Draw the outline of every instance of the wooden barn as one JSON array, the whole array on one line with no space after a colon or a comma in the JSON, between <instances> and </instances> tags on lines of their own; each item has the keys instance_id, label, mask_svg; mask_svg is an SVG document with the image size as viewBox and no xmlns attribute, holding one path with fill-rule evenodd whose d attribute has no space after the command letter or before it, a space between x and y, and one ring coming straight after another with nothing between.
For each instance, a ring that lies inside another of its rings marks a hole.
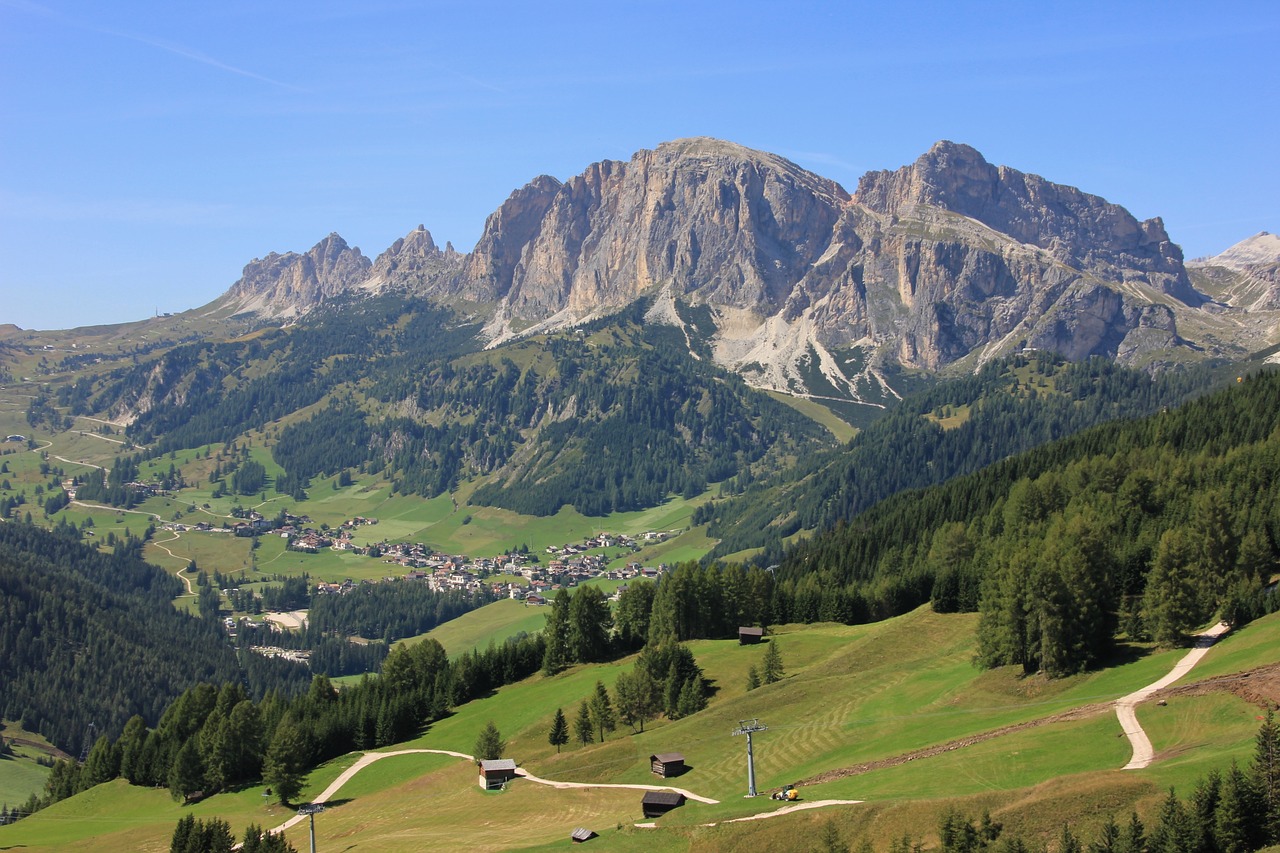
<instances>
[{"instance_id":1,"label":"wooden barn","mask_svg":"<svg viewBox=\"0 0 1280 853\"><path fill-rule=\"evenodd\" d=\"M512 759L496 759L480 761L479 786L486 790L493 790L502 788L506 782L516 778L516 762Z\"/></svg>"},{"instance_id":2,"label":"wooden barn","mask_svg":"<svg viewBox=\"0 0 1280 853\"><path fill-rule=\"evenodd\" d=\"M678 776L686 770L684 756L679 753L663 753L650 756L652 773L664 778Z\"/></svg>"},{"instance_id":3,"label":"wooden barn","mask_svg":"<svg viewBox=\"0 0 1280 853\"><path fill-rule=\"evenodd\" d=\"M686 799L684 795L677 792L665 791L647 791L642 800L642 809L645 818L658 818L671 810L684 804Z\"/></svg>"},{"instance_id":4,"label":"wooden barn","mask_svg":"<svg viewBox=\"0 0 1280 853\"><path fill-rule=\"evenodd\" d=\"M571 837L573 843L582 843L598 837L597 833L587 828L579 827L574 830Z\"/></svg>"},{"instance_id":5,"label":"wooden barn","mask_svg":"<svg viewBox=\"0 0 1280 853\"><path fill-rule=\"evenodd\" d=\"M738 632L740 645L758 644L763 640L764 629L760 627L740 627Z\"/></svg>"}]
</instances>

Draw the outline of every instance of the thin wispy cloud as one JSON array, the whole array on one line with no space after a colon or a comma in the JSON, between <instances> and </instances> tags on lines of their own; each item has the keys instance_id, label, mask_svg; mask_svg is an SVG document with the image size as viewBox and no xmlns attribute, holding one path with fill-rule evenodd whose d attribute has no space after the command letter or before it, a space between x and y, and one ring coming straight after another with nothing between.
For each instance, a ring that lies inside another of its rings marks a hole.
<instances>
[{"instance_id":1,"label":"thin wispy cloud","mask_svg":"<svg viewBox=\"0 0 1280 853\"><path fill-rule=\"evenodd\" d=\"M307 91L302 87L224 62L202 52L178 43L113 28L99 26L69 16L58 11L27 0L0 0L0 6L56 20L66 25L112 37L128 40L216 69L294 91Z\"/></svg>"},{"instance_id":2,"label":"thin wispy cloud","mask_svg":"<svg viewBox=\"0 0 1280 853\"><path fill-rule=\"evenodd\" d=\"M295 91L306 91L302 87L276 79L226 63L188 47L175 43L118 30L91 27L94 31L143 44L213 68Z\"/></svg>"}]
</instances>

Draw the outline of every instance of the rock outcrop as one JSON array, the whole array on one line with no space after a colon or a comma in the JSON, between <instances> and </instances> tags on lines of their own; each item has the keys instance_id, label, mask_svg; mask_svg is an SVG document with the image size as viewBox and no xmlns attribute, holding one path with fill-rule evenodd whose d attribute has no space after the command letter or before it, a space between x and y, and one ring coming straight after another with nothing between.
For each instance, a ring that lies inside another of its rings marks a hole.
<instances>
[{"instance_id":1,"label":"rock outcrop","mask_svg":"<svg viewBox=\"0 0 1280 853\"><path fill-rule=\"evenodd\" d=\"M228 295L239 309L292 317L346 290L402 288L426 297L468 303L490 317L485 332L492 346L519 335L565 327L614 312L642 297L650 298L649 320L681 326L692 349L742 373L752 384L795 393L821 393L872 402L893 394L880 368L890 363L933 371L976 363L1023 347L1051 349L1075 358L1096 354L1143 364L1185 347L1180 319L1220 308L1194 287L1183 258L1158 218L1139 222L1123 208L1094 195L987 161L969 146L941 141L910 166L866 174L853 193L778 156L712 138L671 141L622 161L601 161L565 182L544 175L515 191L490 218L470 255L440 249L421 225L371 263L334 234L305 255L271 255L246 267L244 276ZM1236 252L1252 282L1266 278L1242 252ZM1261 307L1279 299L1269 290L1252 298Z\"/></svg>"},{"instance_id":2,"label":"rock outcrop","mask_svg":"<svg viewBox=\"0 0 1280 853\"><path fill-rule=\"evenodd\" d=\"M1203 302L1159 219L1139 222L1122 208L1095 196L985 161L973 148L942 141L910 167L866 175L855 194L782 158L716 140L690 138L638 153L628 162L601 162L562 184L544 180L517 193L494 217L463 272L474 291L495 297L500 308L488 331L496 343L518 333L561 327L612 311L647 293L656 298L652 319L681 324L677 303L710 308L715 327L710 342L717 360L763 386L803 393L817 370L838 393L858 397L888 392L875 367L886 359L930 370L1024 346L1051 348L1077 358L1096 353L1138 361L1159 348L1180 346L1174 311L1154 303L1171 299L1189 311ZM840 366L837 351L862 349L857 372Z\"/></svg>"},{"instance_id":3,"label":"rock outcrop","mask_svg":"<svg viewBox=\"0 0 1280 853\"><path fill-rule=\"evenodd\" d=\"M261 259L255 259L245 266L242 276L223 298L223 303L237 313L252 312L269 317L293 317L364 282L369 276L371 262L356 248L350 247L337 233L332 233L304 254L290 252L283 254L271 253Z\"/></svg>"},{"instance_id":4,"label":"rock outcrop","mask_svg":"<svg viewBox=\"0 0 1280 853\"><path fill-rule=\"evenodd\" d=\"M405 236L398 239L373 262L368 279L360 283L361 287L368 290L399 289L423 291L444 287L459 273L465 261L465 256L455 251L450 243L443 250L437 246L430 233L422 224Z\"/></svg>"},{"instance_id":5,"label":"rock outcrop","mask_svg":"<svg viewBox=\"0 0 1280 853\"><path fill-rule=\"evenodd\" d=\"M883 215L904 215L923 205L947 210L974 219L1022 244L1038 247L1062 263L1112 282L1140 282L1190 305L1199 305L1204 298L1193 289L1185 269L1181 249L1172 243L1160 218L1139 222L1125 209L1096 196L1006 167L989 164L974 148L942 140L911 165L892 172L871 172L862 178L854 199Z\"/></svg>"}]
</instances>

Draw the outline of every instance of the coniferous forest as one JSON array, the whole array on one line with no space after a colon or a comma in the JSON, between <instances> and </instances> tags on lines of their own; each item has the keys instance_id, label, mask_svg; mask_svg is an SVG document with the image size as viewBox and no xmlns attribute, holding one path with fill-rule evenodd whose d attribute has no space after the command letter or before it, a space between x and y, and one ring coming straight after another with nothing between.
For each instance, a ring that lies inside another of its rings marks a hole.
<instances>
[{"instance_id":1,"label":"coniferous forest","mask_svg":"<svg viewBox=\"0 0 1280 853\"><path fill-rule=\"evenodd\" d=\"M243 683L257 697L275 689L288 693L304 688L310 675L302 668L247 654L241 661L219 625L175 610L172 600L182 589L179 581L143 561L127 542L113 554L100 552L67 536L18 523L0 524L0 713L76 755L83 749L91 722L96 733L117 737L134 714L154 721L185 690L203 681Z\"/></svg>"}]
</instances>

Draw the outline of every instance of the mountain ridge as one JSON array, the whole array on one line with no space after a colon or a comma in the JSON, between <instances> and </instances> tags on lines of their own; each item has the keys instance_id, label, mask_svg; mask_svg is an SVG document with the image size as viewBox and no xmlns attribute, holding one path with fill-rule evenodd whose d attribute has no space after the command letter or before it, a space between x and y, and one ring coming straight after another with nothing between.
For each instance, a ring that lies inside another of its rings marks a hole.
<instances>
[{"instance_id":1,"label":"mountain ridge","mask_svg":"<svg viewBox=\"0 0 1280 853\"><path fill-rule=\"evenodd\" d=\"M1243 355L1260 344L1259 331L1237 331L1243 313L1280 308L1280 295L1265 287L1250 300L1222 301L1188 263L1158 217L1141 221L1105 198L985 160L973 147L943 140L906 167L866 173L854 193L779 156L700 136L638 151L627 161L602 160L565 181L543 174L515 191L489 218L472 252L441 251L421 225L372 262L333 234L305 254L269 255L246 266L244 275L218 303L269 320L294 320L335 295L396 289L466 309L485 323L483 336L491 347L522 336L567 328L620 311L644 295L655 298L649 320L681 327L692 354L706 354L760 388L809 397L818 393L810 378L820 374L824 393L875 405L896 393L884 376L890 366L932 372L967 368L1019 349L1047 349L1075 359L1099 354L1133 366ZM702 310L703 323L689 325L678 308Z\"/></svg>"}]
</instances>

